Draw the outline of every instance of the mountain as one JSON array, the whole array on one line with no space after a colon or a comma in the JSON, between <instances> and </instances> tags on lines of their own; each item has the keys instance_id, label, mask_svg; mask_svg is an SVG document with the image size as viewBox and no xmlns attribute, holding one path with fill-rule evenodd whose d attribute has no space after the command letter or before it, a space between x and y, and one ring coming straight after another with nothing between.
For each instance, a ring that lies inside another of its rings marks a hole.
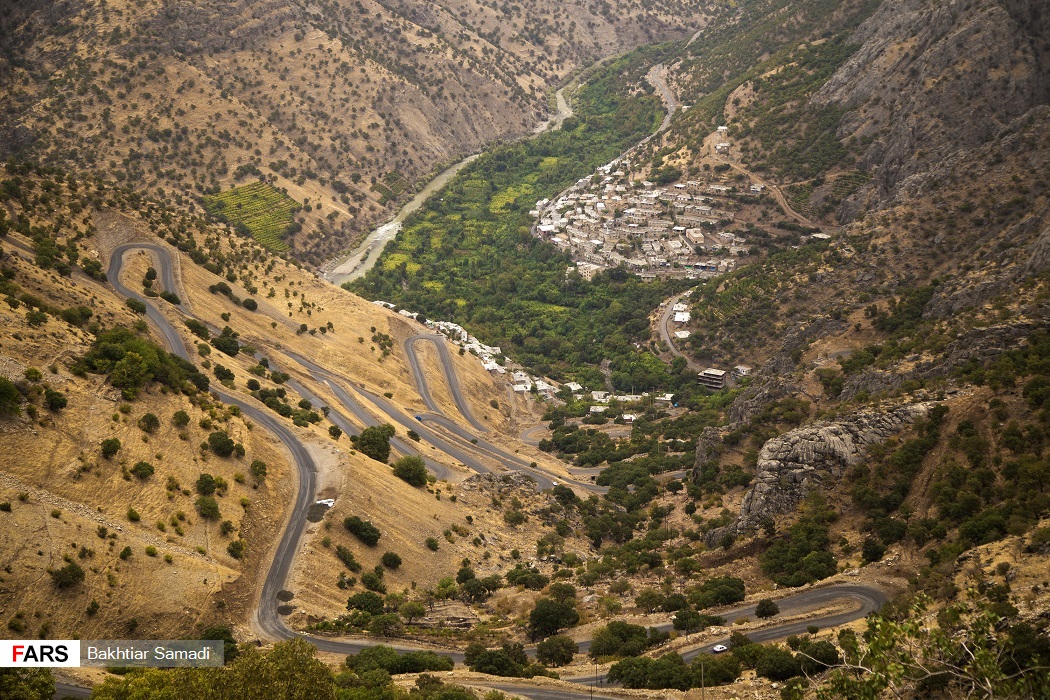
<instances>
[{"instance_id":1,"label":"mountain","mask_svg":"<svg viewBox=\"0 0 1050 700\"><path fill-rule=\"evenodd\" d=\"M207 0L29 2L10 3L0 18L1 156L29 158L148 190L198 213L202 196L262 178L286 192L298 205L296 230L284 241L298 259L316 263L345 248L389 211L395 201L441 167L496 140L526 136L544 119L553 86L570 73L601 58L645 43L685 37L705 22L704 2L521 3L327 2L313 5L289 0L218 2Z\"/></svg>"}]
</instances>

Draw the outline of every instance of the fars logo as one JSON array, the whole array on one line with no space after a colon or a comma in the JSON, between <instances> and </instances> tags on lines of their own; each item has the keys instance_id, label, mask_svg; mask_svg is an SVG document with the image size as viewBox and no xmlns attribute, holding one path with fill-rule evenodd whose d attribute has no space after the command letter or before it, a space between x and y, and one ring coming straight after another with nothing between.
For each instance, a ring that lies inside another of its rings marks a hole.
<instances>
[{"instance_id":1,"label":"fars logo","mask_svg":"<svg viewBox=\"0 0 1050 700\"><path fill-rule=\"evenodd\" d=\"M80 640L0 640L0 667L80 667Z\"/></svg>"}]
</instances>

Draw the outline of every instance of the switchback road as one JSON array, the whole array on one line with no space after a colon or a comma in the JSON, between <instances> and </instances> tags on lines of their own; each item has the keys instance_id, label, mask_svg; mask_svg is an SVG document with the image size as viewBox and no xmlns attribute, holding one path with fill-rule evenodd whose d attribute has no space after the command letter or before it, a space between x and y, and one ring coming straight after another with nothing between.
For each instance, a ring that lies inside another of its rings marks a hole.
<instances>
[{"instance_id":1,"label":"switchback road","mask_svg":"<svg viewBox=\"0 0 1050 700\"><path fill-rule=\"evenodd\" d=\"M307 509L312 504L316 488L317 467L302 442L276 416L246 400L217 389L210 392L225 403L239 406L244 415L276 436L291 454L298 476L298 489L291 513L277 547L253 616L257 627L272 639L304 638L322 651L340 654L352 654L377 643L371 638L337 639L303 635L290 629L277 612L277 594L286 582L306 520ZM797 633L809 625L828 627L858 619L881 606L887 597L880 589L856 584L835 584L779 599L782 614L809 609L844 599L855 600L860 604L855 610L823 616L816 614L801 621L758 630L750 635L754 641L764 641ZM148 250L157 256L158 271L165 290L176 292L169 250L157 244L134 243L121 246L113 252L107 274L109 281L120 294L146 304L148 318L158 327L172 351L185 359L190 359L185 345L174 328L149 300L124 286L119 279L125 253L137 249ZM494 685L537 700L572 700L588 696L583 688L578 693L500 681ZM56 696L87 697L85 688L59 683ZM721 613L729 621L754 615L754 606L749 605ZM392 647L402 650L422 649L424 645L392 643ZM435 650L461 662L462 653L436 648ZM709 650L710 644L688 653L692 656ZM301 358L294 358L309 369L311 364ZM583 640L581 651L589 647L589 640ZM319 374L327 372L315 365ZM333 389L336 383L325 379ZM351 399L350 405L360 407ZM369 400L380 398L368 395Z\"/></svg>"}]
</instances>

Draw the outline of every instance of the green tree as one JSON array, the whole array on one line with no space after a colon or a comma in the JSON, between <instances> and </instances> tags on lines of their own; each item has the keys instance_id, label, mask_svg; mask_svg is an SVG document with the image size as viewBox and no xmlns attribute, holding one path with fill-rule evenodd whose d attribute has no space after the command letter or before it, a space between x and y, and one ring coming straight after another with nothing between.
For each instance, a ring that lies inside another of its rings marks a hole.
<instances>
[{"instance_id":1,"label":"green tree","mask_svg":"<svg viewBox=\"0 0 1050 700\"><path fill-rule=\"evenodd\" d=\"M383 565L390 569L396 569L400 567L402 563L402 560L400 556L393 552L385 552L381 559Z\"/></svg>"},{"instance_id":2,"label":"green tree","mask_svg":"<svg viewBox=\"0 0 1050 700\"><path fill-rule=\"evenodd\" d=\"M348 610L359 610L374 615L381 615L384 611L384 602L382 597L374 592L366 591L351 596L348 600L347 606Z\"/></svg>"},{"instance_id":3,"label":"green tree","mask_svg":"<svg viewBox=\"0 0 1050 700\"><path fill-rule=\"evenodd\" d=\"M85 577L85 572L76 562L70 561L64 566L56 570L48 571L55 586L60 589L64 589L72 587L82 582Z\"/></svg>"},{"instance_id":4,"label":"green tree","mask_svg":"<svg viewBox=\"0 0 1050 700\"><path fill-rule=\"evenodd\" d=\"M380 531L375 525L368 521L363 520L357 516L348 516L344 521L344 527L364 543L369 546L375 546L381 537Z\"/></svg>"},{"instance_id":5,"label":"green tree","mask_svg":"<svg viewBox=\"0 0 1050 700\"><path fill-rule=\"evenodd\" d=\"M101 454L103 458L110 459L121 449L121 441L117 438L109 438L101 441L100 447L101 449Z\"/></svg>"},{"instance_id":6,"label":"green tree","mask_svg":"<svg viewBox=\"0 0 1050 700\"><path fill-rule=\"evenodd\" d=\"M150 434L156 431L160 426L160 420L154 413L144 413L139 419L137 423L138 427L143 431Z\"/></svg>"},{"instance_id":7,"label":"green tree","mask_svg":"<svg viewBox=\"0 0 1050 700\"><path fill-rule=\"evenodd\" d=\"M540 636L544 638L554 634L561 629L575 625L580 619L579 614L571 602L562 602L549 598L540 598L531 612L529 618L529 634L534 639Z\"/></svg>"},{"instance_id":8,"label":"green tree","mask_svg":"<svg viewBox=\"0 0 1050 700\"><path fill-rule=\"evenodd\" d=\"M899 621L880 615L869 616L866 631L861 637L846 629L839 633L838 641L844 657L842 664L826 677L818 692L818 699L845 697L867 700L890 696L898 697L935 689L947 690L953 696L1045 698L1050 687L1050 637L1023 623L1018 624L995 613L993 602L971 590L967 601L953 604L935 616L929 610L929 599L919 595Z\"/></svg>"},{"instance_id":9,"label":"green tree","mask_svg":"<svg viewBox=\"0 0 1050 700\"><path fill-rule=\"evenodd\" d=\"M0 377L0 416L17 416L20 412L21 395L16 385L12 382L4 377Z\"/></svg>"},{"instance_id":10,"label":"green tree","mask_svg":"<svg viewBox=\"0 0 1050 700\"><path fill-rule=\"evenodd\" d=\"M771 618L780 613L779 606L771 599L766 598L758 601L756 608L756 616L761 619Z\"/></svg>"},{"instance_id":11,"label":"green tree","mask_svg":"<svg viewBox=\"0 0 1050 700\"><path fill-rule=\"evenodd\" d=\"M386 462L390 454L390 440L395 433L394 426L387 424L372 426L364 429L357 440L357 447L366 455L380 462Z\"/></svg>"},{"instance_id":12,"label":"green tree","mask_svg":"<svg viewBox=\"0 0 1050 700\"><path fill-rule=\"evenodd\" d=\"M399 614L410 624L416 619L423 617L426 613L426 609L422 603L418 601L408 601L400 606L398 610Z\"/></svg>"},{"instance_id":13,"label":"green tree","mask_svg":"<svg viewBox=\"0 0 1050 700\"><path fill-rule=\"evenodd\" d=\"M539 661L550 666L563 666L572 662L573 658L578 651L578 644L566 635L554 635L542 641L537 645L536 654Z\"/></svg>"},{"instance_id":14,"label":"green tree","mask_svg":"<svg viewBox=\"0 0 1050 700\"><path fill-rule=\"evenodd\" d=\"M146 480L154 474L154 466L147 462L142 461L135 464L130 470L133 475L142 480Z\"/></svg>"},{"instance_id":15,"label":"green tree","mask_svg":"<svg viewBox=\"0 0 1050 700\"><path fill-rule=\"evenodd\" d=\"M423 458L418 455L407 455L398 460L393 467L393 471L394 475L411 485L417 487L426 486L428 474Z\"/></svg>"},{"instance_id":16,"label":"green tree","mask_svg":"<svg viewBox=\"0 0 1050 700\"><path fill-rule=\"evenodd\" d=\"M50 669L44 668L1 668L0 673L0 696L8 700L51 700L55 693L55 684Z\"/></svg>"},{"instance_id":17,"label":"green tree","mask_svg":"<svg viewBox=\"0 0 1050 700\"><path fill-rule=\"evenodd\" d=\"M200 496L195 500L195 505L201 517L207 520L211 520L218 521L221 517L219 506L215 498L208 496Z\"/></svg>"},{"instance_id":18,"label":"green tree","mask_svg":"<svg viewBox=\"0 0 1050 700\"><path fill-rule=\"evenodd\" d=\"M208 437L208 444L212 451L219 457L229 457L234 451L236 446L234 442L225 431L214 431Z\"/></svg>"},{"instance_id":19,"label":"green tree","mask_svg":"<svg viewBox=\"0 0 1050 700\"><path fill-rule=\"evenodd\" d=\"M639 592L635 599L636 605L646 611L646 613L651 614L655 611L660 608L663 603L665 596L657 590L650 588L646 588Z\"/></svg>"}]
</instances>

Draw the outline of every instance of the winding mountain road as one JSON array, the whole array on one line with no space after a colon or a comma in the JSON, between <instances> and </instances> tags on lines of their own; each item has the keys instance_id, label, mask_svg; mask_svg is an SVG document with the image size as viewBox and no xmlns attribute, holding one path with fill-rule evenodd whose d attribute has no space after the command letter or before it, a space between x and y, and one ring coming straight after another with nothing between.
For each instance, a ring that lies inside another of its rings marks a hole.
<instances>
[{"instance_id":1,"label":"winding mountain road","mask_svg":"<svg viewBox=\"0 0 1050 700\"><path fill-rule=\"evenodd\" d=\"M334 639L300 634L289 628L277 612L277 595L287 580L306 521L307 510L313 501L316 488L317 467L303 443L277 416L240 397L212 388L211 393L224 402L239 407L244 415L276 436L288 450L296 467L298 486L295 502L265 578L253 618L257 628L273 639L303 638L322 651L340 654L352 654L377 643L371 638ZM877 588L854 584L837 584L807 591L778 600L782 613L801 612L844 599L853 600L860 604L856 609L822 616L814 615L800 621L758 630L750 635L754 641L766 641L798 633L810 625L829 627L856 620L879 608L886 600L885 594ZM146 316L157 326L173 353L185 359L190 359L184 343L175 329L151 301L124 286L120 280L124 254L134 250L146 250L155 255L160 278L166 290L177 293L169 250L159 245L148 243L131 243L114 249L106 276L119 294L146 304ZM488 685L539 700L575 700L588 695L582 688L579 692L530 686L509 681L498 681ZM332 379L334 375L301 357L289 355L320 378L358 419L366 423L375 419ZM88 697L86 689L61 682L57 687L56 697ZM754 605L748 605L720 613L730 621L754 615ZM409 650L428 648L423 645L392 643L394 649ZM434 649L461 663L463 653ZM389 410L381 398L361 391L385 411ZM712 643L688 652L687 659L709 650ZM581 652L589 648L589 640L583 640ZM573 680L590 682L590 676ZM444 449L439 439L435 446ZM343 419L348 429L354 427Z\"/></svg>"}]
</instances>

